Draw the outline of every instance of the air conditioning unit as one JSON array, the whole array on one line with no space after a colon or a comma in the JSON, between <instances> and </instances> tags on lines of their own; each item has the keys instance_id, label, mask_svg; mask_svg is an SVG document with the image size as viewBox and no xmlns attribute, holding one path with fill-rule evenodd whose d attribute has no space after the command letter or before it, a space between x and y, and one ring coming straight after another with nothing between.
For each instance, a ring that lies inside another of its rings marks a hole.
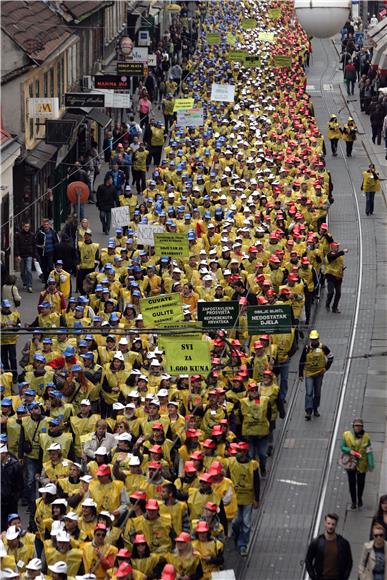
<instances>
[{"instance_id":1,"label":"air conditioning unit","mask_svg":"<svg viewBox=\"0 0 387 580\"><path fill-rule=\"evenodd\" d=\"M88 75L84 75L82 78L82 89L85 90L90 90L94 87L93 86L92 76Z\"/></svg>"}]
</instances>

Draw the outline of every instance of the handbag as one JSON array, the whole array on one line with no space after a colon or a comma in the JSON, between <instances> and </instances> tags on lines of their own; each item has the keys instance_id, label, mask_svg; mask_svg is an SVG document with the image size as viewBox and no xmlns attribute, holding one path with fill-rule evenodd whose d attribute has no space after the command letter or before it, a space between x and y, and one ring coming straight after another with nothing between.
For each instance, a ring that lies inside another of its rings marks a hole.
<instances>
[{"instance_id":1,"label":"handbag","mask_svg":"<svg viewBox=\"0 0 387 580\"><path fill-rule=\"evenodd\" d=\"M357 466L357 462L356 460L351 454L342 452L338 462L346 471L351 471L355 470Z\"/></svg>"}]
</instances>

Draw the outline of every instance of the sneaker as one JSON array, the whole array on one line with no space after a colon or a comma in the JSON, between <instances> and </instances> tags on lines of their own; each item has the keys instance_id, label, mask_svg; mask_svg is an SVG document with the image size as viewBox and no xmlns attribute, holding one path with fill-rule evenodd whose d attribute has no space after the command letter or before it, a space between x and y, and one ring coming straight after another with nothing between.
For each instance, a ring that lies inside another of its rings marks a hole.
<instances>
[{"instance_id":1,"label":"sneaker","mask_svg":"<svg viewBox=\"0 0 387 580\"><path fill-rule=\"evenodd\" d=\"M351 506L350 510L351 508L351 510L355 510L357 509L357 505L356 503L352 503Z\"/></svg>"},{"instance_id":2,"label":"sneaker","mask_svg":"<svg viewBox=\"0 0 387 580\"><path fill-rule=\"evenodd\" d=\"M316 411L315 409L314 414L315 417L320 417L320 414L317 409Z\"/></svg>"},{"instance_id":3,"label":"sneaker","mask_svg":"<svg viewBox=\"0 0 387 580\"><path fill-rule=\"evenodd\" d=\"M262 468L261 466L260 471L261 478L265 478L267 474L266 468Z\"/></svg>"},{"instance_id":4,"label":"sneaker","mask_svg":"<svg viewBox=\"0 0 387 580\"><path fill-rule=\"evenodd\" d=\"M340 311L337 307L336 309L332 309L332 312L335 313L341 313L341 309Z\"/></svg>"},{"instance_id":5,"label":"sneaker","mask_svg":"<svg viewBox=\"0 0 387 580\"><path fill-rule=\"evenodd\" d=\"M33 292L32 287L28 287L28 292L31 293Z\"/></svg>"},{"instance_id":6,"label":"sneaker","mask_svg":"<svg viewBox=\"0 0 387 580\"><path fill-rule=\"evenodd\" d=\"M311 419L311 414L307 412L305 414L305 419L306 421L310 421Z\"/></svg>"},{"instance_id":7,"label":"sneaker","mask_svg":"<svg viewBox=\"0 0 387 580\"><path fill-rule=\"evenodd\" d=\"M245 546L241 546L239 550L240 556L245 557L247 556L248 552L247 547Z\"/></svg>"}]
</instances>

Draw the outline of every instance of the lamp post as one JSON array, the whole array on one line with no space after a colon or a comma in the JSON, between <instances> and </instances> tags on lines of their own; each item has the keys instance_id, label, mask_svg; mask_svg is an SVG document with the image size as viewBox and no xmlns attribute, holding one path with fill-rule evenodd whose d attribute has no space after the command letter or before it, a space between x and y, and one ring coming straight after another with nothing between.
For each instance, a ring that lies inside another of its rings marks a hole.
<instances>
[{"instance_id":1,"label":"lamp post","mask_svg":"<svg viewBox=\"0 0 387 580\"><path fill-rule=\"evenodd\" d=\"M349 16L351 5L351 0L295 0L295 9L299 22L307 33L311 36L318 38L329 38L339 32Z\"/></svg>"}]
</instances>

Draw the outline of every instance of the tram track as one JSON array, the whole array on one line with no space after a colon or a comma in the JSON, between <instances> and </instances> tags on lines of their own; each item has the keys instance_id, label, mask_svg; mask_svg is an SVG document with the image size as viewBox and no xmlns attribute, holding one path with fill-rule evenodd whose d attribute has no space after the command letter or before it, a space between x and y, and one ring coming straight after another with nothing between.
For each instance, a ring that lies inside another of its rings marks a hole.
<instances>
[{"instance_id":1,"label":"tram track","mask_svg":"<svg viewBox=\"0 0 387 580\"><path fill-rule=\"evenodd\" d=\"M329 478L337 446L336 442L347 389L358 324L362 284L363 268L363 237L358 199L355 185L352 178L349 165L342 146L340 143L340 149L351 187L353 209L356 217L357 236L356 240L358 249L356 294L355 305L352 312L351 331L347 344L344 369L341 375L338 393L322 470L320 484L316 496L316 500L308 536L308 540L318 534L329 482ZM273 483L278 477L280 452L286 440L290 424L296 409L298 390L298 372L289 391L287 413L275 440L275 450L270 466L269 474L263 487L261 507L253 521L250 544L247 558L241 562L236 571L237 579L249 580L252 576L250 568L262 526L266 508L265 501ZM332 106L334 93L326 91L323 86L331 85L337 70L334 70L329 74L330 63L327 51L323 43L320 41L325 58L325 67L319 81L319 91L324 108L329 116L333 113ZM303 555L300 554L300 571L299 578L305 580L310 577L306 572L303 560ZM318 314L319 304L313 310L313 324ZM293 360L293 373L297 361ZM305 551L309 543L305 542ZM333 226L335 220L332 217Z\"/></svg>"}]
</instances>

